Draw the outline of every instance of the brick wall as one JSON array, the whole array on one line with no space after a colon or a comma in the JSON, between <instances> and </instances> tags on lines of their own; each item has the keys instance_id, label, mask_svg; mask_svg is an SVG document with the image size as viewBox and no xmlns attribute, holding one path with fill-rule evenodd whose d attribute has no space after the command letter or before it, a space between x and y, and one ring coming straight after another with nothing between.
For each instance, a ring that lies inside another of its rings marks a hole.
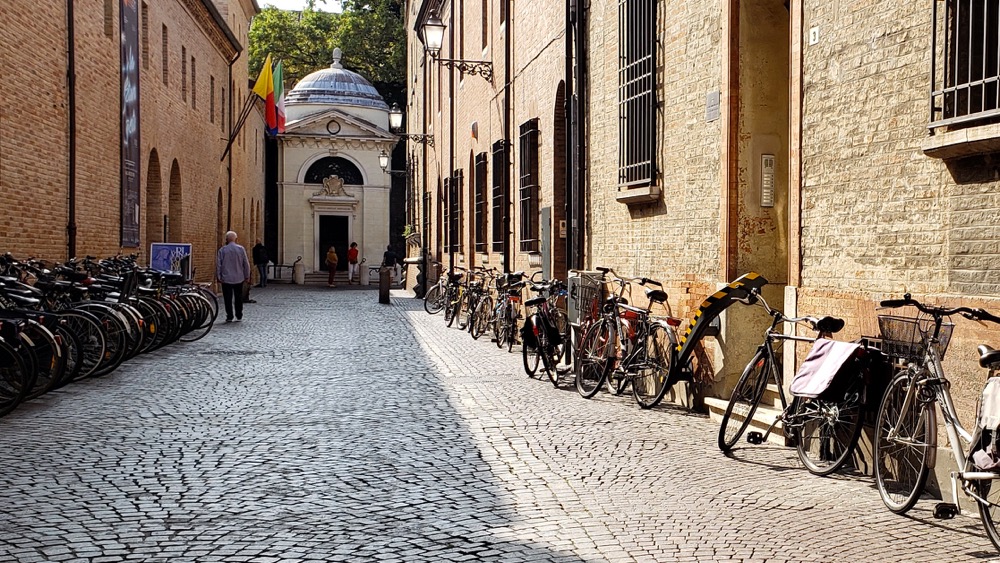
<instances>
[{"instance_id":1,"label":"brick wall","mask_svg":"<svg viewBox=\"0 0 1000 563\"><path fill-rule=\"evenodd\" d=\"M141 239L140 253L145 256L151 242L162 240L163 214L169 214L170 240L194 244L194 263L200 279L212 278L214 253L218 243L218 191L227 192L226 163L219 161L225 146L222 114L221 88L230 93L228 58L210 41L197 17L179 2L147 2L139 7L147 10L147 39L140 30ZM0 218L0 247L18 255L65 259L68 186L68 131L66 69L66 5L48 2L44 8L18 0L3 5L4 22L24 21L0 29L0 70L6 78L2 86L4 99L18 101L0 108L0 200L4 211ZM103 0L76 2L77 150L77 254L110 255L119 249L120 199L118 2L111 2L113 22L108 35ZM244 243L251 243L249 211L243 220L242 201L255 208L263 191L263 154L255 154L255 141L263 134L259 112L251 115L243 142L233 147L233 224ZM248 92L245 55L233 67L236 92ZM162 27L168 27L168 80L164 85ZM187 67L188 97L181 98L181 67ZM236 0L228 12L250 17ZM246 24L238 41L246 45ZM192 58L198 69L192 82ZM189 59L182 65L182 48Z\"/></svg>"}]
</instances>

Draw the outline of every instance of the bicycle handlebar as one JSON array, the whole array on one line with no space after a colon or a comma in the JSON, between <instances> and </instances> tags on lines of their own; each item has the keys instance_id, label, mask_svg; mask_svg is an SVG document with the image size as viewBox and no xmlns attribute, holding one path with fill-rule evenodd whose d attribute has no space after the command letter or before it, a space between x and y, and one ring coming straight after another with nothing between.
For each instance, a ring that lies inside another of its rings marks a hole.
<instances>
[{"instance_id":1,"label":"bicycle handlebar","mask_svg":"<svg viewBox=\"0 0 1000 563\"><path fill-rule=\"evenodd\" d=\"M903 295L903 299L896 299L884 300L880 302L880 308L896 308L906 306L912 306L924 313L936 317L942 317L960 314L964 317L970 320L981 321L987 321L1000 324L1000 318L988 312L981 308L959 307L955 308L949 308L925 305L913 299L909 293Z\"/></svg>"}]
</instances>

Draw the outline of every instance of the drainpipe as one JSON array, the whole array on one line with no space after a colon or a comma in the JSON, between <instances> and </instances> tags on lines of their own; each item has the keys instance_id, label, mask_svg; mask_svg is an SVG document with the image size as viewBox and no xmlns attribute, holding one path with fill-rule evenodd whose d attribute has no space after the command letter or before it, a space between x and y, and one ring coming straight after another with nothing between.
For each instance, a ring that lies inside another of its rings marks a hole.
<instances>
[{"instance_id":1,"label":"drainpipe","mask_svg":"<svg viewBox=\"0 0 1000 563\"><path fill-rule=\"evenodd\" d=\"M449 139L448 172L449 176L448 203L449 215L447 223L449 231L449 269L454 270L456 240L453 239L462 235L457 228L452 230L452 215L456 215L453 207L458 198L451 195L456 191L454 171L455 102L454 97L454 69L449 66ZM450 4L449 37L449 58L454 60L455 28L455 3L453 0Z\"/></svg>"},{"instance_id":2,"label":"drainpipe","mask_svg":"<svg viewBox=\"0 0 1000 563\"><path fill-rule=\"evenodd\" d=\"M242 51L238 51L229 62L228 66L229 88L228 118L229 122L229 138L233 139L233 105L234 95L233 66L240 56ZM228 152L227 171L227 212L226 231L232 230L231 224L232 214L232 183L233 175L232 171L233 161L233 153L235 149L231 148Z\"/></svg>"},{"instance_id":3,"label":"drainpipe","mask_svg":"<svg viewBox=\"0 0 1000 563\"><path fill-rule=\"evenodd\" d=\"M585 267L585 208L586 202L585 185L586 153L585 132L585 73L586 65L585 32L585 9L583 5L584 0L576 0L575 5L576 95L574 117L575 146L576 154L574 175L575 187L574 201L575 207L572 229L577 235L574 239L576 263L580 269Z\"/></svg>"},{"instance_id":4,"label":"drainpipe","mask_svg":"<svg viewBox=\"0 0 1000 563\"><path fill-rule=\"evenodd\" d=\"M502 0L504 3L506 16L504 73L503 130L503 145L504 173L502 183L503 235L503 268L505 273L512 272L510 243L511 237L510 196L510 188L511 164L510 151L511 89L511 53L512 17L510 0Z\"/></svg>"},{"instance_id":5,"label":"drainpipe","mask_svg":"<svg viewBox=\"0 0 1000 563\"><path fill-rule=\"evenodd\" d=\"M575 152L575 136L573 116L573 98L574 94L573 71L573 42L575 0L566 0L565 43L565 82L564 115L566 136L565 159L565 168L566 172L564 180L565 204L564 214L567 228L566 239L566 250L567 270L577 269L574 240L577 235L572 227L573 223L575 199L573 191L575 172L574 160Z\"/></svg>"},{"instance_id":6,"label":"drainpipe","mask_svg":"<svg viewBox=\"0 0 1000 563\"><path fill-rule=\"evenodd\" d=\"M68 89L68 182L68 221L67 226L68 258L75 258L77 250L76 199L76 118L75 101L76 97L75 82L75 51L74 0L67 0L67 67Z\"/></svg>"}]
</instances>

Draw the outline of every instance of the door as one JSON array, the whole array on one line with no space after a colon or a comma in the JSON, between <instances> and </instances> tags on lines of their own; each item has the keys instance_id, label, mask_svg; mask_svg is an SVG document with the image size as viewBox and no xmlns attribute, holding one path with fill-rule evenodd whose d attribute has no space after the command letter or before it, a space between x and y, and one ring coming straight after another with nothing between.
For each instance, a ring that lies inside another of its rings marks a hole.
<instances>
[{"instance_id":1,"label":"door","mask_svg":"<svg viewBox=\"0 0 1000 563\"><path fill-rule=\"evenodd\" d=\"M319 269L326 270L326 253L330 246L334 246L338 256L338 270L347 271L347 251L349 243L349 222L347 216L331 215L320 215L319 220L319 244L317 249Z\"/></svg>"}]
</instances>

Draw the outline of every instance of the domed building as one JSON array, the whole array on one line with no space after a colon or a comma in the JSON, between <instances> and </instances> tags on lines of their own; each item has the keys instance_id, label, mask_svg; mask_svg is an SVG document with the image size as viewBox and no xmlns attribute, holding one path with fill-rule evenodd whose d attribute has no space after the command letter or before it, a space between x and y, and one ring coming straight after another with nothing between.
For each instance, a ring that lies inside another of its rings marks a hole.
<instances>
[{"instance_id":1,"label":"domed building","mask_svg":"<svg viewBox=\"0 0 1000 563\"><path fill-rule=\"evenodd\" d=\"M389 240L390 176L380 168L378 156L382 151L390 154L398 139L389 131L389 107L374 87L362 76L343 68L341 62L341 50L336 48L331 67L307 75L285 95L286 131L277 137L278 163L278 243L281 263L290 264L300 255L307 273L325 271L325 256L328 248L334 245L339 256L338 270L347 271L346 252L351 242L357 242L361 258L367 258L367 265L378 265ZM367 282L367 267L361 267L362 282Z\"/></svg>"}]
</instances>

